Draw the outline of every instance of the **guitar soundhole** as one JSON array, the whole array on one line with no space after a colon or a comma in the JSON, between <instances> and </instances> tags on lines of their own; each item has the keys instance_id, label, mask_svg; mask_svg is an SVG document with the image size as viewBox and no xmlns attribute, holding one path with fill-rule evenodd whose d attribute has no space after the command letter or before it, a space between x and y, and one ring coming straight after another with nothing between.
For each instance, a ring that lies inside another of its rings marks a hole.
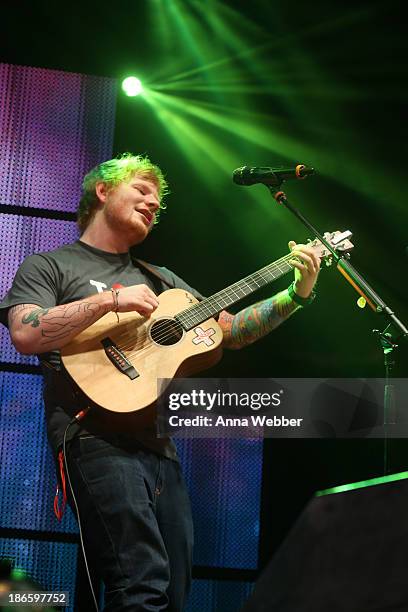
<instances>
[{"instance_id":1,"label":"guitar soundhole","mask_svg":"<svg viewBox=\"0 0 408 612\"><path fill-rule=\"evenodd\" d=\"M150 329L150 334L153 341L160 345L166 346L173 345L180 341L183 335L183 327L179 322L173 319L159 319L153 323Z\"/></svg>"}]
</instances>

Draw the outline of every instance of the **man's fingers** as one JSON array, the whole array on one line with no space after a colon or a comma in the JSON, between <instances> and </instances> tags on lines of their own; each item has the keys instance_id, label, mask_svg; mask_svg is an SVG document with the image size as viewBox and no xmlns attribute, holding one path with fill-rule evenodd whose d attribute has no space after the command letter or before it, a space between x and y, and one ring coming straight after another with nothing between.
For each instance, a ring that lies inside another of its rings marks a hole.
<instances>
[{"instance_id":1,"label":"man's fingers","mask_svg":"<svg viewBox=\"0 0 408 612\"><path fill-rule=\"evenodd\" d=\"M143 296L144 298L157 303L158 306L158 302L157 297L155 294L147 285L141 287L143 287Z\"/></svg>"},{"instance_id":2,"label":"man's fingers","mask_svg":"<svg viewBox=\"0 0 408 612\"><path fill-rule=\"evenodd\" d=\"M142 315L146 315L148 316L159 306L159 302L158 298L152 290L146 285L142 284L120 289L118 300L119 312L124 312L135 311Z\"/></svg>"},{"instance_id":3,"label":"man's fingers","mask_svg":"<svg viewBox=\"0 0 408 612\"><path fill-rule=\"evenodd\" d=\"M288 261L292 266L292 267L296 268L301 272L307 272L309 271L306 265L296 259L292 259Z\"/></svg>"},{"instance_id":4,"label":"man's fingers","mask_svg":"<svg viewBox=\"0 0 408 612\"><path fill-rule=\"evenodd\" d=\"M320 269L320 258L316 254L314 250L307 245L302 244L298 244L294 241L290 240L288 244L289 249L291 250L293 255L301 259L307 260L307 258L302 256L304 255L309 257L313 260L315 269Z\"/></svg>"},{"instance_id":5,"label":"man's fingers","mask_svg":"<svg viewBox=\"0 0 408 612\"><path fill-rule=\"evenodd\" d=\"M149 295L137 305L136 310L140 314L144 314L149 315L156 310L159 304L158 299L157 301L156 295L155 297L153 293L153 298Z\"/></svg>"},{"instance_id":6,"label":"man's fingers","mask_svg":"<svg viewBox=\"0 0 408 612\"><path fill-rule=\"evenodd\" d=\"M314 251L305 245L297 245L295 249L292 251L292 255L304 262L309 270L314 272L318 272L320 268L320 258L316 255Z\"/></svg>"},{"instance_id":7,"label":"man's fingers","mask_svg":"<svg viewBox=\"0 0 408 612\"><path fill-rule=\"evenodd\" d=\"M299 261L304 264L304 268L305 268L311 272L315 272L319 269L318 268L314 259L308 254L302 251L294 250L293 252L292 250L292 255L298 259L294 260L291 259L291 261Z\"/></svg>"},{"instance_id":8,"label":"man's fingers","mask_svg":"<svg viewBox=\"0 0 408 612\"><path fill-rule=\"evenodd\" d=\"M157 306L154 305L146 301L142 304L136 306L135 311L139 313L140 315L148 317L156 310Z\"/></svg>"},{"instance_id":9,"label":"man's fingers","mask_svg":"<svg viewBox=\"0 0 408 612\"><path fill-rule=\"evenodd\" d=\"M153 298L149 297L145 300L148 305L152 307L152 310L154 310L158 307L159 303L156 297Z\"/></svg>"}]
</instances>

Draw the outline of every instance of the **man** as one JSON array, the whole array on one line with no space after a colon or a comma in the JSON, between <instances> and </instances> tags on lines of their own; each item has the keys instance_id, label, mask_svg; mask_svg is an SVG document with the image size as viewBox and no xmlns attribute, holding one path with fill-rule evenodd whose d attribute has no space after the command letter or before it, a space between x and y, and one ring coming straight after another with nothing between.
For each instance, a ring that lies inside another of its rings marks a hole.
<instances>
[{"instance_id":1,"label":"man","mask_svg":"<svg viewBox=\"0 0 408 612\"><path fill-rule=\"evenodd\" d=\"M111 311L120 313L134 311L149 318L159 304L158 294L170 287L185 288L199 299L201 295L171 271L135 261L128 251L147 237L159 215L167 185L161 171L145 157L126 154L120 158L107 161L94 168L84 179L78 217L81 234L79 241L51 252L34 255L26 259L18 270L11 289L0 305L1 321L8 324L12 341L17 350L25 354L38 354L45 377L44 393L49 441L56 457L60 449L65 429L73 416L90 403L61 370L59 351L79 333ZM149 431L140 431L130 418L114 415L108 417L97 410L91 410L77 428L67 451L67 461L81 521L87 558L92 568L105 582L105 611L167 610L182 611L189 588L191 572L192 528L189 502L173 443L169 440L158 439ZM218 322L223 331L225 348L241 348L270 332L302 305L309 304L321 262L309 247L290 242L295 278L292 288L232 315L224 311L219 314Z\"/></svg>"}]
</instances>

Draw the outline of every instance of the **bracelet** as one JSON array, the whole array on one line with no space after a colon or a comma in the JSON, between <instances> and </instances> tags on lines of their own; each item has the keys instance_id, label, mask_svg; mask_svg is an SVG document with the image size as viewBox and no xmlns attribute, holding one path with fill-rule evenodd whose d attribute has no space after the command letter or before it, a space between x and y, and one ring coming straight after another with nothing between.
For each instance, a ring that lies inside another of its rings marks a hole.
<instances>
[{"instance_id":1,"label":"bracelet","mask_svg":"<svg viewBox=\"0 0 408 612\"><path fill-rule=\"evenodd\" d=\"M118 314L119 304L118 300L119 296L119 289L117 289L111 288L112 295L114 303L115 309L114 307L114 312L115 312L117 319L118 324L119 322L119 318Z\"/></svg>"},{"instance_id":2,"label":"bracelet","mask_svg":"<svg viewBox=\"0 0 408 612\"><path fill-rule=\"evenodd\" d=\"M313 290L308 298L304 298L298 295L295 290L294 286L294 282L292 282L289 286L287 290L290 297L295 303L303 307L309 305L313 302L316 297L316 292Z\"/></svg>"}]
</instances>

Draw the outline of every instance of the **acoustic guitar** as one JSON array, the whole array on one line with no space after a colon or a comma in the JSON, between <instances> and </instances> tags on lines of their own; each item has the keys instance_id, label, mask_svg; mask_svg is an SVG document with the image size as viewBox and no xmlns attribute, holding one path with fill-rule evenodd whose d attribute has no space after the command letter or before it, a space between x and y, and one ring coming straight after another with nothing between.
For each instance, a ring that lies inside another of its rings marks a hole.
<instances>
[{"instance_id":1,"label":"acoustic guitar","mask_svg":"<svg viewBox=\"0 0 408 612\"><path fill-rule=\"evenodd\" d=\"M90 400L104 409L118 413L128 413L142 410L154 404L160 393L157 379L171 379L177 376L188 376L212 366L221 358L223 333L214 316L259 289L291 271L293 267L288 261L293 257L290 253L200 302L185 290L176 288L165 291L158 297L159 305L149 319L135 312L118 313L119 322L114 312L108 313L74 338L61 352L63 363L68 373ZM324 237L336 251L348 252L354 247L349 239L351 232L326 233ZM330 266L330 254L325 246L317 239L308 244Z\"/></svg>"}]
</instances>

